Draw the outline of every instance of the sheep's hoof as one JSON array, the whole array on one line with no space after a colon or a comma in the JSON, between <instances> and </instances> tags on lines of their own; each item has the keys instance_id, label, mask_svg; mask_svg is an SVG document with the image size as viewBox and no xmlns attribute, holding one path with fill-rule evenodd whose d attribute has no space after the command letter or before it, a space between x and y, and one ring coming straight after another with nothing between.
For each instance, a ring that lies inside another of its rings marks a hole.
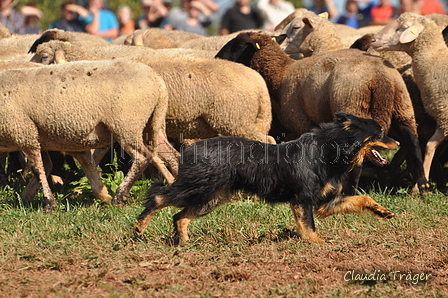
<instances>
[{"instance_id":1,"label":"sheep's hoof","mask_svg":"<svg viewBox=\"0 0 448 298\"><path fill-rule=\"evenodd\" d=\"M126 199L126 197L120 196L116 196L112 198L112 204L120 206L122 206L124 202Z\"/></svg>"},{"instance_id":2,"label":"sheep's hoof","mask_svg":"<svg viewBox=\"0 0 448 298\"><path fill-rule=\"evenodd\" d=\"M47 213L52 214L52 211L56 208L57 204L54 202L49 203L45 204L44 208L44 212Z\"/></svg>"}]
</instances>

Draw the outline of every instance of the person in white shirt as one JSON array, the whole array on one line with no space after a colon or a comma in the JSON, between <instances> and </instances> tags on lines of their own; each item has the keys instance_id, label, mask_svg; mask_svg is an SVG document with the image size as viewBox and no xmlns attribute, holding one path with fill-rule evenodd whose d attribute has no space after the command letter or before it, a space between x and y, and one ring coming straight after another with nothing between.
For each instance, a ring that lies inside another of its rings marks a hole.
<instances>
[{"instance_id":1,"label":"person in white shirt","mask_svg":"<svg viewBox=\"0 0 448 298\"><path fill-rule=\"evenodd\" d=\"M273 31L276 26L291 13L294 12L295 8L291 2L284 0L259 0L257 4L258 9L262 12L264 23L263 28L264 30Z\"/></svg>"}]
</instances>

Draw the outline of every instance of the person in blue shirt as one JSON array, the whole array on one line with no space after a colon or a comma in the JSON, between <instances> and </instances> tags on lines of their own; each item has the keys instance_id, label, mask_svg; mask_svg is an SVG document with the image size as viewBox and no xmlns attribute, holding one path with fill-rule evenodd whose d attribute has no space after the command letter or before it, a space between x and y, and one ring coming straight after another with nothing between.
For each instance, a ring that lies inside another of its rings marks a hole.
<instances>
[{"instance_id":1,"label":"person in blue shirt","mask_svg":"<svg viewBox=\"0 0 448 298\"><path fill-rule=\"evenodd\" d=\"M104 9L104 5L103 0L89 0L89 12L93 15L93 19L91 23L86 26L86 32L90 33L103 38L110 42L112 40L119 36L119 24L117 19L115 15L112 11Z\"/></svg>"},{"instance_id":2,"label":"person in blue shirt","mask_svg":"<svg viewBox=\"0 0 448 298\"><path fill-rule=\"evenodd\" d=\"M358 2L363 0L347 0L345 9L346 9L345 14L341 16L337 19L336 23L340 24L344 24L357 29L366 26L370 24L372 20L371 11L375 4L375 0L367 0L362 2L368 2L366 8L360 9Z\"/></svg>"},{"instance_id":3,"label":"person in blue shirt","mask_svg":"<svg viewBox=\"0 0 448 298\"><path fill-rule=\"evenodd\" d=\"M80 32L85 32L86 25L93 21L93 15L89 13L89 11L83 7L79 5L75 4L75 2L71 0L67 0L62 3L61 8L62 17L50 23L48 29L53 29L55 28L67 31Z\"/></svg>"},{"instance_id":4,"label":"person in blue shirt","mask_svg":"<svg viewBox=\"0 0 448 298\"><path fill-rule=\"evenodd\" d=\"M332 0L314 0L312 5L306 8L309 10L317 14L320 14L324 12L328 12L328 15L330 20L334 20L338 15L338 11L336 6Z\"/></svg>"}]
</instances>

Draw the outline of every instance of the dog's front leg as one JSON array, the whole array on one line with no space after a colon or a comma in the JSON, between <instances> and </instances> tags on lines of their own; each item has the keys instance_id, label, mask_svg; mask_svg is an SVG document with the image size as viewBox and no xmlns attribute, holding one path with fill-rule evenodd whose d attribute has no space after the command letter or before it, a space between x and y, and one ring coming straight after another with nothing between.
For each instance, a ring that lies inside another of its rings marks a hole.
<instances>
[{"instance_id":1,"label":"dog's front leg","mask_svg":"<svg viewBox=\"0 0 448 298\"><path fill-rule=\"evenodd\" d=\"M294 215L297 226L297 231L299 235L302 239L307 240L314 242L323 242L323 240L316 235L313 214L312 205L304 205L291 202L290 205Z\"/></svg>"},{"instance_id":2,"label":"dog's front leg","mask_svg":"<svg viewBox=\"0 0 448 298\"><path fill-rule=\"evenodd\" d=\"M340 195L333 200L319 207L316 211L316 213L319 217L324 218L331 215L341 213L361 213L366 209L370 211L375 215L384 218L389 219L395 216L395 214L386 208L382 206L370 197L362 195L348 196L344 196Z\"/></svg>"}]
</instances>

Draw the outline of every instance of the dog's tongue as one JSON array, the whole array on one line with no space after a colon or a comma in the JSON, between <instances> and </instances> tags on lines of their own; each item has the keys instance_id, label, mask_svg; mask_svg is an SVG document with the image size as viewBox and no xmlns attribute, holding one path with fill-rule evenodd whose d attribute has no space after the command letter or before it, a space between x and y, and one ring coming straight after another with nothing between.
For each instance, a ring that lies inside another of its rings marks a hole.
<instances>
[{"instance_id":1,"label":"dog's tongue","mask_svg":"<svg viewBox=\"0 0 448 298\"><path fill-rule=\"evenodd\" d=\"M371 150L373 154L379 162L383 164L384 165L385 165L389 162L384 158L382 157L378 151L372 148Z\"/></svg>"}]
</instances>

